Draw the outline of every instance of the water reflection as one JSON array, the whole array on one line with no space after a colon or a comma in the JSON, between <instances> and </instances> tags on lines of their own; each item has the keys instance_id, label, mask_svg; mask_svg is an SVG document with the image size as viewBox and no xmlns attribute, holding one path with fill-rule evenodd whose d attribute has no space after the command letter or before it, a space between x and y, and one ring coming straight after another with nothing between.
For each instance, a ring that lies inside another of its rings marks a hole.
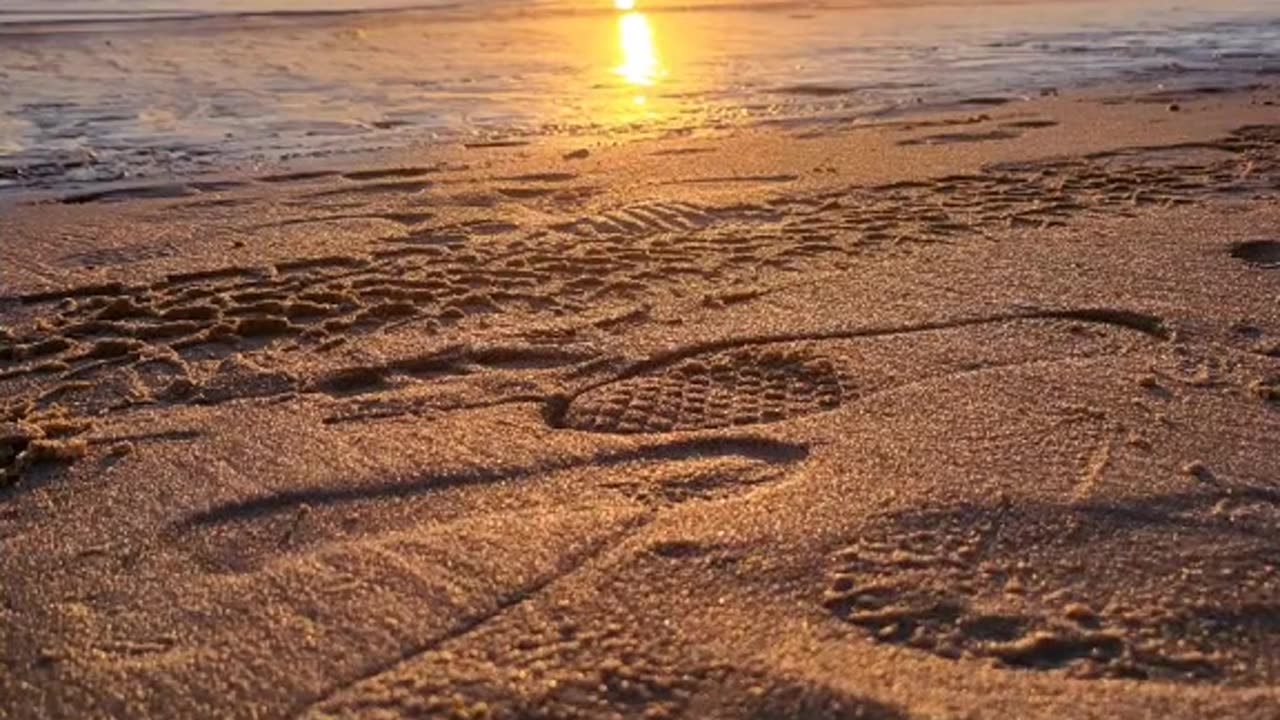
<instances>
[{"instance_id":1,"label":"water reflection","mask_svg":"<svg viewBox=\"0 0 1280 720\"><path fill-rule=\"evenodd\" d=\"M621 61L615 72L629 84L641 87L650 87L667 74L660 59L653 30L649 20L642 12L630 11L618 17L618 32ZM634 8L634 3L629 0L616 0L619 8L626 4Z\"/></svg>"}]
</instances>

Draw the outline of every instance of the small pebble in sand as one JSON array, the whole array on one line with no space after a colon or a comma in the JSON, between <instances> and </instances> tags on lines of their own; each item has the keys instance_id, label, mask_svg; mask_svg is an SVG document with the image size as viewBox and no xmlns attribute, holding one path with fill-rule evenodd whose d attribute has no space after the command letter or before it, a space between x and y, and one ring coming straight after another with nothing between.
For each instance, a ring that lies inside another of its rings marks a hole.
<instances>
[{"instance_id":1,"label":"small pebble in sand","mask_svg":"<svg viewBox=\"0 0 1280 720\"><path fill-rule=\"evenodd\" d=\"M1090 623L1097 621L1097 614L1088 606L1082 603L1070 603L1064 608L1063 613L1065 617L1078 623Z\"/></svg>"},{"instance_id":2,"label":"small pebble in sand","mask_svg":"<svg viewBox=\"0 0 1280 720\"><path fill-rule=\"evenodd\" d=\"M1126 439L1127 445L1133 448L1141 450L1150 450L1152 446L1151 442L1146 438L1131 432Z\"/></svg>"},{"instance_id":3,"label":"small pebble in sand","mask_svg":"<svg viewBox=\"0 0 1280 720\"><path fill-rule=\"evenodd\" d=\"M585 148L572 151L563 155L564 160L578 160L588 158L591 152Z\"/></svg>"},{"instance_id":4,"label":"small pebble in sand","mask_svg":"<svg viewBox=\"0 0 1280 720\"><path fill-rule=\"evenodd\" d=\"M1256 397L1266 402L1276 403L1280 403L1280 386L1259 379L1251 382L1248 389Z\"/></svg>"},{"instance_id":5,"label":"small pebble in sand","mask_svg":"<svg viewBox=\"0 0 1280 720\"><path fill-rule=\"evenodd\" d=\"M1181 469L1183 474L1206 482L1212 480L1212 474L1205 464L1199 461L1192 461L1183 465Z\"/></svg>"},{"instance_id":6,"label":"small pebble in sand","mask_svg":"<svg viewBox=\"0 0 1280 720\"><path fill-rule=\"evenodd\" d=\"M1181 106L1175 103L1168 106L1168 112L1177 112L1181 111Z\"/></svg>"}]
</instances>

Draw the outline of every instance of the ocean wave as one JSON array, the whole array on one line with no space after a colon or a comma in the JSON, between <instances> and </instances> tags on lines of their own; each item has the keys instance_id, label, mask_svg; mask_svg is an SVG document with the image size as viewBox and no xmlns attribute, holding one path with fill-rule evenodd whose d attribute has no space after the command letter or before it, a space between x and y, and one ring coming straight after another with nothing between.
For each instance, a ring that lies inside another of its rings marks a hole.
<instances>
[{"instance_id":1,"label":"ocean wave","mask_svg":"<svg viewBox=\"0 0 1280 720\"><path fill-rule=\"evenodd\" d=\"M383 1L379 2L273 2L269 0L264 2L241 2L223 3L202 1L198 2L157 4L140 3L135 6L121 6L112 2L88 3L49 7L11 6L0 1L0 23L7 31L76 25L100 26L121 23L140 23L160 21L194 21L212 19L258 18L263 17L300 18L411 11L438 11L463 8L464 4L455 0L412 0L408 2Z\"/></svg>"},{"instance_id":2,"label":"ocean wave","mask_svg":"<svg viewBox=\"0 0 1280 720\"><path fill-rule=\"evenodd\" d=\"M263 19L298 20L359 15L381 15L401 13L440 13L463 19L492 17L498 14L529 16L565 14L578 15L604 15L616 13L611 0L331 0L324 2L313 0L171 0L167 2L116 0L78 0L34 6L27 0L0 0L0 35L85 28L104 31L112 27L154 22L195 22L207 20L225 21ZM646 12L752 11L757 12L798 12L875 6L879 0L649 0L642 5ZM898 0L896 6L964 3L971 0ZM1037 0L1003 0L1007 2L1033 2Z\"/></svg>"}]
</instances>

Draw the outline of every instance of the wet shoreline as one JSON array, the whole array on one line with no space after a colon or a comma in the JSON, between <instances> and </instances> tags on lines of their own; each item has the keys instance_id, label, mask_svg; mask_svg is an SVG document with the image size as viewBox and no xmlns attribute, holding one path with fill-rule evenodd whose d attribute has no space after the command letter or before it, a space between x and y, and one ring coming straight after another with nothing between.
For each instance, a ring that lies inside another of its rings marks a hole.
<instances>
[{"instance_id":1,"label":"wet shoreline","mask_svg":"<svg viewBox=\"0 0 1280 720\"><path fill-rule=\"evenodd\" d=\"M294 17L227 17L142 23L123 33L113 23L84 33L7 34L0 60L0 193L189 177L212 172L262 170L300 159L335 158L416 146L558 136L627 138L720 132L763 125L790 127L868 122L990 98L1003 102L1114 83L1129 83L1154 92L1192 88L1236 89L1269 84L1280 71L1280 25L1272 12L1243 1L1226 8L1149 12L1104 7L1090 23L1065 24L1054 14L1064 3L980 4L1009 18L998 32L961 6L829 9L777 4L652 10L624 15L606 8L543 6L460 17L451 9ZM909 40L900 34L908 25L918 30Z\"/></svg>"}]
</instances>

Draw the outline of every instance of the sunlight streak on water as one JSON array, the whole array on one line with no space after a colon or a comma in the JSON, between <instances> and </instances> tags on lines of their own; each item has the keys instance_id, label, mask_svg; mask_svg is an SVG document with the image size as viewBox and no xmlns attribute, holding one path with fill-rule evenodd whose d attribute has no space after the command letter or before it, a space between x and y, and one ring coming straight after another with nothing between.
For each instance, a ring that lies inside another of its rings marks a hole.
<instances>
[{"instance_id":1,"label":"sunlight streak on water","mask_svg":"<svg viewBox=\"0 0 1280 720\"><path fill-rule=\"evenodd\" d=\"M653 28L643 13L627 13L618 19L618 49L622 54L622 64L618 65L617 73L631 85L652 86L667 73L658 57L658 46L653 37Z\"/></svg>"},{"instance_id":2,"label":"sunlight streak on water","mask_svg":"<svg viewBox=\"0 0 1280 720\"><path fill-rule=\"evenodd\" d=\"M618 18L619 47L622 60L616 71L626 82L632 85L647 87L652 86L667 73L660 59L652 27L648 19L643 13L629 12Z\"/></svg>"}]
</instances>

